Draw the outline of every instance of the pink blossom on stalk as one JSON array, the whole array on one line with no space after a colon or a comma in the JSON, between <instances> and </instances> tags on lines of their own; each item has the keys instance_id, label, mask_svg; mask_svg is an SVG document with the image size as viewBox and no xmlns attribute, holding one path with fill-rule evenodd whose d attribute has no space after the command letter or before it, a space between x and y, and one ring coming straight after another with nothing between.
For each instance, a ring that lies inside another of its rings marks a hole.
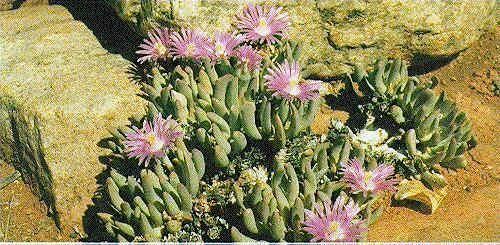
<instances>
[{"instance_id":1,"label":"pink blossom on stalk","mask_svg":"<svg viewBox=\"0 0 500 245\"><path fill-rule=\"evenodd\" d=\"M247 41L257 42L261 43L266 42L270 45L281 41L276 37L283 37L291 24L287 13L281 13L282 7L274 7L266 8L258 5L248 4L241 14L237 16L237 26L244 35Z\"/></svg>"},{"instance_id":2,"label":"pink blossom on stalk","mask_svg":"<svg viewBox=\"0 0 500 245\"><path fill-rule=\"evenodd\" d=\"M144 39L142 44L138 45L140 49L135 53L143 56L136 60L141 63L148 61L155 61L166 58L168 54L168 49L169 31L166 27L165 29L155 29L154 31L150 31L148 34L149 39Z\"/></svg>"},{"instance_id":3,"label":"pink blossom on stalk","mask_svg":"<svg viewBox=\"0 0 500 245\"><path fill-rule=\"evenodd\" d=\"M297 98L303 101L311 100L319 96L318 90L322 88L322 81L312 80L303 80L300 73L301 70L297 61L290 63L286 60L283 64L279 64L273 69L268 68L269 74L264 76L267 81L267 86L269 90L273 92L273 96L276 96L291 100Z\"/></svg>"},{"instance_id":4,"label":"pink blossom on stalk","mask_svg":"<svg viewBox=\"0 0 500 245\"><path fill-rule=\"evenodd\" d=\"M398 182L398 180L394 179L394 168L392 165L382 164L378 166L372 171L365 171L361 165L361 163L355 159L353 159L348 161L348 163L341 163L343 177L342 180L348 184L351 189L353 193L357 193L362 192L365 197L370 193L377 194L385 190L393 192L397 190L395 186Z\"/></svg>"},{"instance_id":5,"label":"pink blossom on stalk","mask_svg":"<svg viewBox=\"0 0 500 245\"><path fill-rule=\"evenodd\" d=\"M210 48L210 52L213 59L225 59L235 55L237 46L242 42L242 37L233 33L224 33L220 32L215 34L215 37L212 44Z\"/></svg>"},{"instance_id":6,"label":"pink blossom on stalk","mask_svg":"<svg viewBox=\"0 0 500 245\"><path fill-rule=\"evenodd\" d=\"M126 148L125 151L130 158L135 158L139 159L139 164L144 163L146 167L152 158L165 156L167 151L173 147L174 141L178 138L183 137L183 133L180 129L178 123L169 116L165 120L160 113L153 120L152 124L148 120L144 120L142 130L134 126L133 128L134 132L126 134L127 141L124 142Z\"/></svg>"},{"instance_id":7,"label":"pink blossom on stalk","mask_svg":"<svg viewBox=\"0 0 500 245\"><path fill-rule=\"evenodd\" d=\"M341 195L336 200L333 206L328 202L317 203L313 206L313 210L305 210L304 232L305 231L313 236L310 242L352 242L360 240L362 236L367 230L363 220L355 219L355 217L360 211L360 209L351 198L347 201L345 197Z\"/></svg>"},{"instance_id":8,"label":"pink blossom on stalk","mask_svg":"<svg viewBox=\"0 0 500 245\"><path fill-rule=\"evenodd\" d=\"M258 52L250 46L248 45L242 45L237 51L237 56L241 62L246 63L247 63L249 69L251 70L255 70L260 67L262 56L258 54Z\"/></svg>"},{"instance_id":9,"label":"pink blossom on stalk","mask_svg":"<svg viewBox=\"0 0 500 245\"><path fill-rule=\"evenodd\" d=\"M170 51L174 58L188 58L199 59L203 57L209 57L210 55L209 49L210 45L209 39L203 34L194 30L188 29L181 29L181 32L175 32L170 35L170 39L169 43L170 47Z\"/></svg>"}]
</instances>

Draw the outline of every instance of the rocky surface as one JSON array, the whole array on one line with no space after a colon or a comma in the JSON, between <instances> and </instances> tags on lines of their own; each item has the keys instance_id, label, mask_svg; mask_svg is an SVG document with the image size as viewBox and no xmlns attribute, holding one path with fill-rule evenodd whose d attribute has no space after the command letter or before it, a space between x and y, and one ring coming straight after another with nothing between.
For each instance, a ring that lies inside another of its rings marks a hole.
<instances>
[{"instance_id":1,"label":"rocky surface","mask_svg":"<svg viewBox=\"0 0 500 245\"><path fill-rule=\"evenodd\" d=\"M104 155L104 150L97 145L100 140L108 136L106 127L126 124L130 116L143 113L143 103L138 95L139 87L131 81L127 73L130 63L118 55L108 53L101 45L93 34L83 23L74 20L71 14L62 6L40 6L36 7L24 7L17 10L0 12L0 158L13 165L23 173L23 179L49 208L49 212L57 221L61 220L63 228L81 224L84 213L97 187L96 176L102 172L103 165L99 161L99 156Z\"/></svg>"},{"instance_id":2,"label":"rocky surface","mask_svg":"<svg viewBox=\"0 0 500 245\"><path fill-rule=\"evenodd\" d=\"M279 3L290 14L293 25L291 37L300 41L304 45L303 60L312 75L320 77L336 77L350 70L355 63L371 64L380 56L399 57L409 60L413 65L420 66L428 65L435 61L446 60L454 57L480 37L484 30L489 29L500 21L500 2L495 0L435 1L400 1L372 0L354 1L332 0L303 0L301 1L267 1ZM246 2L263 2L252 0L211 0L207 1L191 0L181 1L137 0L121 1L107 0L122 19L135 29L143 34L153 26L178 25L201 29L209 32L228 29L235 14L240 12Z\"/></svg>"},{"instance_id":3,"label":"rocky surface","mask_svg":"<svg viewBox=\"0 0 500 245\"><path fill-rule=\"evenodd\" d=\"M22 6L27 6L40 5L47 4L50 2L47 0L0 0L0 11L3 11L18 8Z\"/></svg>"}]
</instances>

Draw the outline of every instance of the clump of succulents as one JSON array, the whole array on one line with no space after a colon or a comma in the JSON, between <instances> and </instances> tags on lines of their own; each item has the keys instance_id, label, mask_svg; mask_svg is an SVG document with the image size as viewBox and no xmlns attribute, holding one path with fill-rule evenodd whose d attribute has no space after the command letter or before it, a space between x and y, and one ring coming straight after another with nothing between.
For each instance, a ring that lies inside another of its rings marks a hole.
<instances>
[{"instance_id":1,"label":"clump of succulents","mask_svg":"<svg viewBox=\"0 0 500 245\"><path fill-rule=\"evenodd\" d=\"M200 145L203 152L213 160L213 165L220 168L227 168L230 162L228 157L238 155L251 141L270 142L275 150L283 148L288 138L296 137L310 125L319 109L321 99L318 92L322 85L321 81L306 80L301 77L301 70L297 61L300 51L298 45L291 41L278 39L279 29L289 27L282 15L280 21L273 19L269 24L255 23L249 20L243 21L246 17L240 17L244 23L238 25L244 34L230 33L217 33L213 39L207 37L203 34L194 30L182 29L178 32L166 30L156 30L150 34L150 39L145 41L138 53L143 55L138 61L156 61L167 58L168 53L175 60L180 60L182 64L176 67L172 73L162 74L159 68L153 68L153 75L150 84L144 84L144 90L150 103L150 112L154 114L159 113L169 113L182 124L190 126L192 144ZM271 28L270 31L260 30L254 33L247 28L254 24L259 28ZM268 15L278 15L280 9L270 9ZM248 6L249 11L262 11L261 7ZM259 45L264 41L272 46ZM171 32L168 41L165 35Z\"/></svg>"},{"instance_id":2,"label":"clump of succulents","mask_svg":"<svg viewBox=\"0 0 500 245\"><path fill-rule=\"evenodd\" d=\"M422 178L428 185L440 187L445 185L444 177L439 172L438 166L455 169L466 167L464 153L476 145L477 141L471 130L472 123L466 116L465 112L461 112L453 101L449 100L443 92L438 95L431 89L432 85L419 82L417 78L408 76L406 64L400 60L389 61L379 60L372 72L367 73L359 66L348 78L348 82L354 85L352 87L363 102L360 106L362 112L367 115L367 128L378 128L389 121L393 128L393 132L400 137L392 142L395 144L400 143L400 150L411 160L406 162L405 171L418 178Z\"/></svg>"},{"instance_id":3,"label":"clump of succulents","mask_svg":"<svg viewBox=\"0 0 500 245\"><path fill-rule=\"evenodd\" d=\"M281 149L275 156L268 172L260 166L255 169L246 170L240 173L244 178L237 183L234 188L236 200L241 211L241 222L230 230L234 241L250 241L254 240L281 241L355 241L363 238L367 225L379 215L383 207L374 205L378 200L380 192L386 190L392 192L397 181L392 178L395 169L391 165L362 164L363 160L355 160L359 155L362 149L351 147L351 140L340 132L335 137L315 136L311 135L295 138L287 143L286 147ZM343 222L343 230L331 230L329 235L339 235L335 238L319 237L312 228L308 230L303 228L319 218L312 215L313 210L331 212L331 210L318 210L323 205L330 207L332 201L338 202L334 209L345 210L358 210L347 220L337 216L329 218L328 222ZM261 178L251 177L246 177L250 174ZM345 193L350 193L349 199ZM351 200L348 205L347 199Z\"/></svg>"},{"instance_id":4,"label":"clump of succulents","mask_svg":"<svg viewBox=\"0 0 500 245\"><path fill-rule=\"evenodd\" d=\"M265 79L257 71L251 72L245 64L211 64L210 60L205 60L201 69L194 71L188 66L183 69L179 65L169 76L169 82L162 82L156 89L152 86L144 85L148 94L148 98L152 103L151 112L171 112L174 118L181 123L190 125L192 132L193 144L200 145L203 151L209 158L214 160L214 166L225 169L229 164L229 156L235 156L245 149L249 141L269 141L276 150L285 146L287 138L294 137L306 129L307 125L311 124L319 108L320 99L291 101L285 98L276 98L270 95L266 95ZM288 67L288 63L285 59L284 66L278 65L278 69L296 69L288 72L297 72L298 67ZM153 80L162 80L164 76L155 70ZM306 92L313 91L307 88Z\"/></svg>"},{"instance_id":5,"label":"clump of succulents","mask_svg":"<svg viewBox=\"0 0 500 245\"><path fill-rule=\"evenodd\" d=\"M129 169L111 169L106 186L110 209L99 214L109 235L117 241L160 241L183 242L222 241L253 242L257 241L292 242L314 241L329 242L365 240L367 228L385 207L379 203L382 194L396 191L395 165L402 165L415 176L420 176L431 184L438 183L442 176L435 172L437 163L447 167L460 167L463 152L474 143L469 122L444 95L436 97L429 88L408 77L405 65L398 60L388 65L382 61L370 75L359 68L349 79L363 103L361 109L369 117L366 127L355 134L350 128L337 121L332 121L332 129L325 135L312 135L310 127L324 101L319 92L324 89L322 81L303 79L299 62L300 46L285 37L290 24L288 16L279 8L249 4L236 18L235 31L218 33L211 37L197 30L168 28L152 30L140 46L138 62L151 65L151 73L143 84L144 97L148 100L148 114L133 126L109 130L114 137L108 144L124 165L129 164ZM388 116L396 127L391 138L385 130L377 129L380 115ZM406 148L390 148L398 142Z\"/></svg>"},{"instance_id":6,"label":"clump of succulents","mask_svg":"<svg viewBox=\"0 0 500 245\"><path fill-rule=\"evenodd\" d=\"M196 149L188 151L182 139L182 132L177 129L178 125L171 118L164 119L159 115L154 117L152 124L145 119L142 130L136 127L121 129L127 133L116 131L112 132L116 138L116 143L110 143L116 153L123 153L132 158L139 158L139 163L144 162L148 168L144 168L138 173L139 178L133 175L126 177L113 168L110 172L110 176L106 181L106 187L113 212L109 214L101 213L100 217L106 222L105 226L108 233L118 241L142 240L147 241L161 241L166 234L174 234L180 232L185 223L193 220L191 212L197 195L200 191L201 180L205 171L205 160L201 152ZM148 165L152 157L156 160L154 164Z\"/></svg>"}]
</instances>

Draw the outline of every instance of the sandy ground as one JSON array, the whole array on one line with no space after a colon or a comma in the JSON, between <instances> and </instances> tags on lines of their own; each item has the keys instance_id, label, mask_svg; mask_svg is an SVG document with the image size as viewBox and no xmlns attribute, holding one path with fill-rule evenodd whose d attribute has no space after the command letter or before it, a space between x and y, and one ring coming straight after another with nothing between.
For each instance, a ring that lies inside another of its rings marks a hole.
<instances>
[{"instance_id":1,"label":"sandy ground","mask_svg":"<svg viewBox=\"0 0 500 245\"><path fill-rule=\"evenodd\" d=\"M370 229L369 240L374 241L500 241L500 198L499 194L500 186L498 165L500 158L498 151L500 144L500 98L494 95L490 88L494 80L500 81L500 28L484 35L479 41L449 64L422 76L422 80L428 80L434 75L441 81L436 90L445 90L473 120L473 127L480 144L468 154L469 166L464 170L447 172L447 178L450 184L449 193L435 214L425 214L404 206L390 206ZM70 234L57 232L54 223L46 215L46 210L30 192L20 179L0 191L0 241L75 241L81 236L77 230ZM12 167L0 162L0 178L5 177L14 171Z\"/></svg>"},{"instance_id":2,"label":"sandy ground","mask_svg":"<svg viewBox=\"0 0 500 245\"><path fill-rule=\"evenodd\" d=\"M67 235L57 232L57 229L52 219L46 215L47 211L46 207L33 195L27 186L23 183L21 179L18 179L0 191L0 242L15 241L48 241L52 242L61 241L68 241L73 240ZM14 172L14 168L0 161L0 178L4 178Z\"/></svg>"}]
</instances>

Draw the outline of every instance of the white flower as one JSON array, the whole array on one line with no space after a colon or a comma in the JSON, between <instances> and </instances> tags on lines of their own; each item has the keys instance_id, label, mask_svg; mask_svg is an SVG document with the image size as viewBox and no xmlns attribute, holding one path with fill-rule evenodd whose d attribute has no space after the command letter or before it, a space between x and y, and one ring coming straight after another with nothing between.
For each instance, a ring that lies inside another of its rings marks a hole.
<instances>
[{"instance_id":1,"label":"white flower","mask_svg":"<svg viewBox=\"0 0 500 245\"><path fill-rule=\"evenodd\" d=\"M267 169L265 167L261 166L257 166L245 170L241 172L240 177L238 181L242 184L247 184L254 185L259 182L266 183L267 183L268 177Z\"/></svg>"},{"instance_id":2,"label":"white flower","mask_svg":"<svg viewBox=\"0 0 500 245\"><path fill-rule=\"evenodd\" d=\"M362 143L366 144L364 145L377 146L383 144L388 138L388 133L384 130L379 128L373 131L371 131L364 129L359 132L356 136L356 139Z\"/></svg>"},{"instance_id":3,"label":"white flower","mask_svg":"<svg viewBox=\"0 0 500 245\"><path fill-rule=\"evenodd\" d=\"M360 131L357 135L353 135L353 140L358 141L360 144L362 149L372 151L376 153L379 153L383 155L393 155L396 159L401 160L406 159L406 156L400 153L394 149L389 147L387 144L388 137L388 133L383 129L380 128L373 131L371 131L364 129Z\"/></svg>"}]
</instances>

